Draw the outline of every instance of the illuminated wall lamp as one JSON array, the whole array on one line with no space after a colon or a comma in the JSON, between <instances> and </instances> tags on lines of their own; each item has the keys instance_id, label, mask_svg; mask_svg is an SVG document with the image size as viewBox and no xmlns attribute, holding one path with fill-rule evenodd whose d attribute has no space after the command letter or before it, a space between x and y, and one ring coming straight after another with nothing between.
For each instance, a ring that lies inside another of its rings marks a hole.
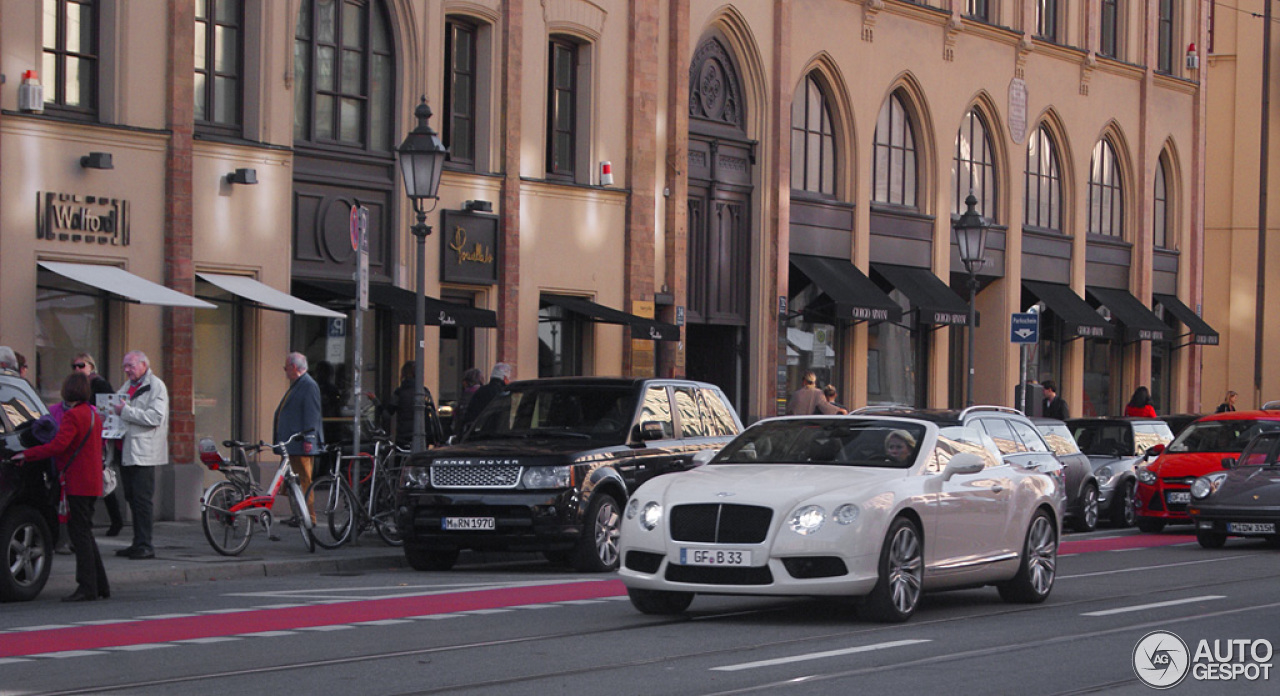
<instances>
[{"instance_id":1,"label":"illuminated wall lamp","mask_svg":"<svg viewBox=\"0 0 1280 696\"><path fill-rule=\"evenodd\" d=\"M93 169L110 170L114 168L112 154L104 152L90 152L89 154L80 158L80 167L87 169Z\"/></svg>"},{"instance_id":2,"label":"illuminated wall lamp","mask_svg":"<svg viewBox=\"0 0 1280 696\"><path fill-rule=\"evenodd\" d=\"M254 185L258 183L256 170L252 168L240 168L227 175L227 181L231 184Z\"/></svg>"}]
</instances>

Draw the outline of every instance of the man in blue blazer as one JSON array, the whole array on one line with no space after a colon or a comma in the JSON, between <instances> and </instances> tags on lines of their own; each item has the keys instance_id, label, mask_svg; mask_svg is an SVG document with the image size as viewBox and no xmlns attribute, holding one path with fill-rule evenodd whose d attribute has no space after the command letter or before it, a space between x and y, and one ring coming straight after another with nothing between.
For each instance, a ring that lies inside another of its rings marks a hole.
<instances>
[{"instance_id":1,"label":"man in blue blazer","mask_svg":"<svg viewBox=\"0 0 1280 696\"><path fill-rule=\"evenodd\" d=\"M315 380L309 375L307 358L301 353L295 352L288 354L283 369L291 384L282 398L274 417L273 442L281 442L300 432L311 431L301 439L290 443L287 448L291 467L298 477L300 485L305 492L309 489L312 477L313 453L323 440L323 427L320 389ZM313 523L315 517L314 506L309 498L308 503ZM296 526L298 520L289 520L288 524Z\"/></svg>"}]
</instances>

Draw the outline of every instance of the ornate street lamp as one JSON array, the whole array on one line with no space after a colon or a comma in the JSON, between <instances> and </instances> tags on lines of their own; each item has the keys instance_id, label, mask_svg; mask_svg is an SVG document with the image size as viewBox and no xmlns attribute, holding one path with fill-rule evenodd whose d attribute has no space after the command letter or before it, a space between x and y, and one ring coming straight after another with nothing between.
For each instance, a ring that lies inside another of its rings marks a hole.
<instances>
[{"instance_id":1,"label":"ornate street lamp","mask_svg":"<svg viewBox=\"0 0 1280 696\"><path fill-rule=\"evenodd\" d=\"M976 314L975 300L978 284L976 273L986 262L986 251L987 233L991 223L974 209L978 201L971 191L965 201L967 209L953 224L960 257L968 273L969 288L968 321L968 365L966 405L973 405L974 365Z\"/></svg>"},{"instance_id":2,"label":"ornate street lamp","mask_svg":"<svg viewBox=\"0 0 1280 696\"><path fill-rule=\"evenodd\" d=\"M417 222L410 228L417 241L415 352L415 398L412 452L426 451L425 416L425 392L424 381L426 304L425 299L425 273L426 239L433 230L426 222L427 215L435 206L443 165L448 152L437 134L427 123L432 114L424 96L413 114L419 122L397 149L400 167L406 193L412 202ZM424 207L424 201L430 198L433 202L430 209Z\"/></svg>"}]
</instances>

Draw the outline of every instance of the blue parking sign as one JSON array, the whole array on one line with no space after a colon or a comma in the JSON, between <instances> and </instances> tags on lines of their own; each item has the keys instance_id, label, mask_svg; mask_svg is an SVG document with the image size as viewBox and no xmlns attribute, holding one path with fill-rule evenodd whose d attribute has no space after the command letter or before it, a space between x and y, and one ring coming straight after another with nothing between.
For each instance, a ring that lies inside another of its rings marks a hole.
<instances>
[{"instance_id":1,"label":"blue parking sign","mask_svg":"<svg viewBox=\"0 0 1280 696\"><path fill-rule=\"evenodd\" d=\"M1034 344L1038 342L1039 315L1035 313L1012 313L1011 318L1011 342L1015 344Z\"/></svg>"}]
</instances>

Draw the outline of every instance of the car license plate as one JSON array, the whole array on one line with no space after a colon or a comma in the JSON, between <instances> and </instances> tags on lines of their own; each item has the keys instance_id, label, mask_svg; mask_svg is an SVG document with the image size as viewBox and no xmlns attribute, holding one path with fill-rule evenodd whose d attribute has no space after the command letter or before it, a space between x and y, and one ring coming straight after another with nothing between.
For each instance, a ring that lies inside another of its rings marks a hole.
<instances>
[{"instance_id":1,"label":"car license plate","mask_svg":"<svg viewBox=\"0 0 1280 696\"><path fill-rule=\"evenodd\" d=\"M681 548L680 553L680 564L698 566L751 566L751 552L743 550L729 550L695 549Z\"/></svg>"},{"instance_id":2,"label":"car license plate","mask_svg":"<svg viewBox=\"0 0 1280 696\"><path fill-rule=\"evenodd\" d=\"M442 529L450 531L496 530L495 518L489 517L446 517L442 519Z\"/></svg>"},{"instance_id":3,"label":"car license plate","mask_svg":"<svg viewBox=\"0 0 1280 696\"><path fill-rule=\"evenodd\" d=\"M1190 504L1190 495L1189 491L1172 491L1167 493L1167 502L1170 504Z\"/></svg>"},{"instance_id":4,"label":"car license plate","mask_svg":"<svg viewBox=\"0 0 1280 696\"><path fill-rule=\"evenodd\" d=\"M1242 534L1275 534L1275 523L1245 523L1233 522L1228 524L1228 530L1233 533Z\"/></svg>"}]
</instances>

